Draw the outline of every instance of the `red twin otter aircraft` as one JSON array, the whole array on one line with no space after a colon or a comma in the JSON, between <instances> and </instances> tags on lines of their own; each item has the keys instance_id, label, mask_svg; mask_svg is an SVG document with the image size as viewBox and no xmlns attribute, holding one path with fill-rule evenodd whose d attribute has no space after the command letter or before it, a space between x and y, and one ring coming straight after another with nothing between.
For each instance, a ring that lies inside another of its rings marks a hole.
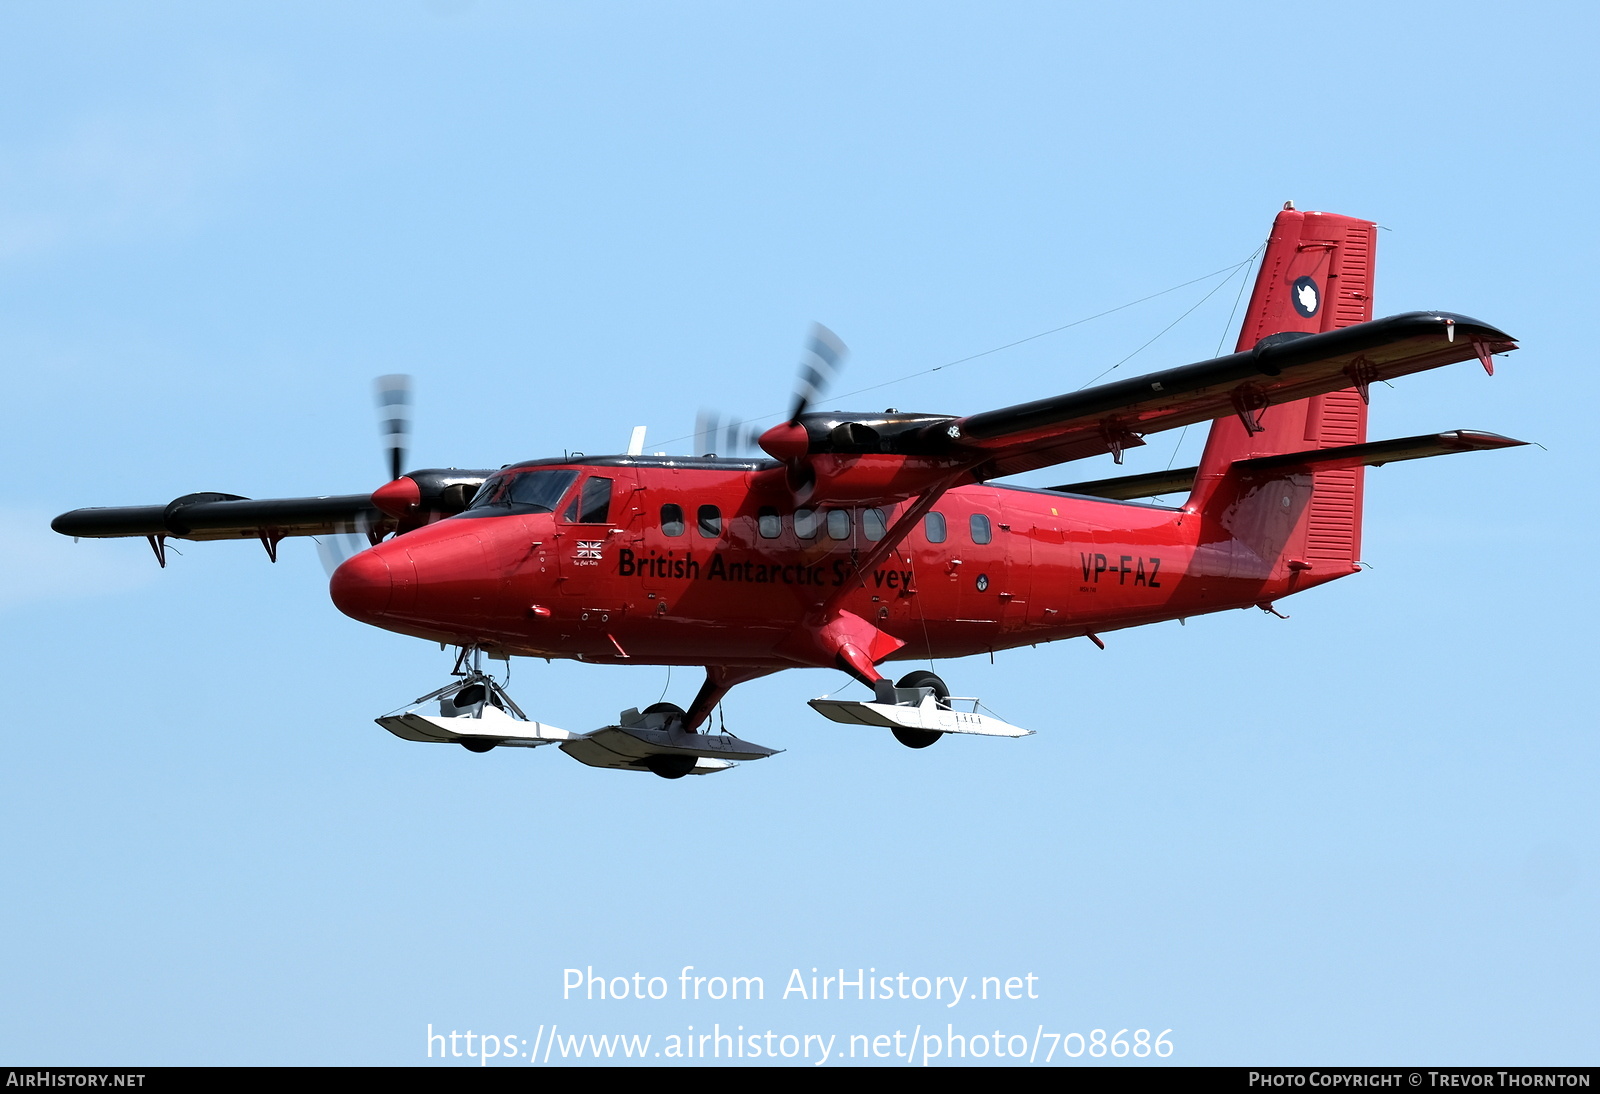
<instances>
[{"instance_id":1,"label":"red twin otter aircraft","mask_svg":"<svg viewBox=\"0 0 1600 1094\"><path fill-rule=\"evenodd\" d=\"M1475 358L1492 375L1492 355L1517 348L1505 332L1460 314L1416 311L1371 321L1376 225L1344 216L1293 210L1277 215L1234 354L1008 408L969 415L810 413L843 348L819 327L790 417L758 438L769 459L630 455L541 459L490 471L427 470L401 475L402 446L394 441L392 481L370 495L274 500L194 493L164 506L73 510L52 523L57 532L80 537L146 536L164 566L166 539L258 538L274 558L280 539L362 529L373 543L334 571L329 592L341 612L375 626L460 648L452 683L378 723L405 739L459 743L473 750L553 743L590 766L649 771L668 778L713 772L775 751L708 728L708 716L734 685L792 667L837 667L873 689L872 701L817 699L811 705L832 720L889 728L903 744L921 749L948 733L1019 737L1028 733L951 697L941 679L921 670L892 683L878 668L884 661L958 657L1123 628L1273 601L1358 571L1365 466L1523 443L1470 430L1368 443L1366 406L1373 383ZM706 681L687 710L661 703L587 734L530 721L481 665L481 654L705 667ZM1199 466L1036 490L996 482L1008 475L1139 446L1152 432L1212 421ZM407 389L386 390L397 438ZM1189 490L1178 507L1134 501Z\"/></svg>"}]
</instances>

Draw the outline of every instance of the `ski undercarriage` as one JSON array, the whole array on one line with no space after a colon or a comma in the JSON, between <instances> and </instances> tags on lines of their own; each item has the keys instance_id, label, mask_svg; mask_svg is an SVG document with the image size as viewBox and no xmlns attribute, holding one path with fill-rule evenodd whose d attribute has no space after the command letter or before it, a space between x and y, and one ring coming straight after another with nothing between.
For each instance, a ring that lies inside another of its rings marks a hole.
<instances>
[{"instance_id":1,"label":"ski undercarriage","mask_svg":"<svg viewBox=\"0 0 1600 1094\"><path fill-rule=\"evenodd\" d=\"M761 759L782 752L732 735L691 729L687 712L666 702L622 711L616 723L588 732L573 732L530 719L495 678L482 669L482 650L461 649L450 682L375 722L401 739L430 743L456 743L474 752L487 752L499 746L533 748L552 744L571 757L590 767L649 772L668 779L726 771L745 761ZM837 723L889 728L901 743L913 748L927 747L947 733L996 737L1020 737L1032 734L981 711L978 699L950 696L942 680L929 671L908 673L895 687L882 680L870 702L823 697L808 701L812 708ZM710 669L706 691L714 688L717 699L728 690ZM423 713L436 703L438 713ZM958 704L971 704L971 710L958 709Z\"/></svg>"}]
</instances>

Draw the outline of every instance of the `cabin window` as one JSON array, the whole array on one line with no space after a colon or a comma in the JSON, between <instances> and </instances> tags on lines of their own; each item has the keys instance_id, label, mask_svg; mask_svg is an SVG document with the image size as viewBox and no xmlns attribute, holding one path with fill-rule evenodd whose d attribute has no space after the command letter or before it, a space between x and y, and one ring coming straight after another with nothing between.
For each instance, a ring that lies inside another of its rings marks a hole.
<instances>
[{"instance_id":1,"label":"cabin window","mask_svg":"<svg viewBox=\"0 0 1600 1094\"><path fill-rule=\"evenodd\" d=\"M760 536L767 539L776 539L782 532L782 521L777 509L772 507L761 507L758 512L757 523Z\"/></svg>"},{"instance_id":2,"label":"cabin window","mask_svg":"<svg viewBox=\"0 0 1600 1094\"><path fill-rule=\"evenodd\" d=\"M846 510L829 510L826 516L826 521L828 533L831 539L842 541L850 538L852 525L850 512Z\"/></svg>"},{"instance_id":3,"label":"cabin window","mask_svg":"<svg viewBox=\"0 0 1600 1094\"><path fill-rule=\"evenodd\" d=\"M931 511L925 515L923 522L925 536L929 543L942 543L946 541L947 535L946 519L942 513L935 511Z\"/></svg>"},{"instance_id":4,"label":"cabin window","mask_svg":"<svg viewBox=\"0 0 1600 1094\"><path fill-rule=\"evenodd\" d=\"M989 519L985 514L973 514L970 518L970 531L972 542L976 544L989 544L992 539L992 531Z\"/></svg>"},{"instance_id":5,"label":"cabin window","mask_svg":"<svg viewBox=\"0 0 1600 1094\"><path fill-rule=\"evenodd\" d=\"M719 507L712 505L701 505L697 513L697 529L700 536L704 538L717 538L721 535L722 521Z\"/></svg>"},{"instance_id":6,"label":"cabin window","mask_svg":"<svg viewBox=\"0 0 1600 1094\"><path fill-rule=\"evenodd\" d=\"M686 530L682 508L676 504L669 503L662 506L660 512L660 527L663 534L672 537L682 536Z\"/></svg>"},{"instance_id":7,"label":"cabin window","mask_svg":"<svg viewBox=\"0 0 1600 1094\"><path fill-rule=\"evenodd\" d=\"M862 512L861 519L861 528L867 540L876 542L882 539L886 533L886 521L884 512L880 509L870 508Z\"/></svg>"},{"instance_id":8,"label":"cabin window","mask_svg":"<svg viewBox=\"0 0 1600 1094\"><path fill-rule=\"evenodd\" d=\"M793 520L795 533L800 539L813 539L819 534L821 521L816 511L803 508L796 510Z\"/></svg>"}]
</instances>

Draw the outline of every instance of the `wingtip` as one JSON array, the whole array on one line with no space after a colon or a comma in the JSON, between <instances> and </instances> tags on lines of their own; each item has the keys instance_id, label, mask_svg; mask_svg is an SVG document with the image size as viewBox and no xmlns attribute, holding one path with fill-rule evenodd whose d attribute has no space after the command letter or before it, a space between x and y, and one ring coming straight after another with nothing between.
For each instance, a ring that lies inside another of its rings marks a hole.
<instances>
[{"instance_id":1,"label":"wingtip","mask_svg":"<svg viewBox=\"0 0 1600 1094\"><path fill-rule=\"evenodd\" d=\"M1441 435L1464 450L1489 450L1530 445L1529 442L1487 431L1466 429L1456 429Z\"/></svg>"}]
</instances>

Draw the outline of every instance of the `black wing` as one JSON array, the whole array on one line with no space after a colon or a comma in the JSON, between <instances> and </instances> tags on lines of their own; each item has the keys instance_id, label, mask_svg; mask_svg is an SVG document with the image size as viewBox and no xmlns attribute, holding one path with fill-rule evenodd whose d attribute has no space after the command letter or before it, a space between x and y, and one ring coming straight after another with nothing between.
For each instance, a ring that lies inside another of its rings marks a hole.
<instances>
[{"instance_id":1,"label":"black wing","mask_svg":"<svg viewBox=\"0 0 1600 1094\"><path fill-rule=\"evenodd\" d=\"M358 530L386 534L395 530L398 521L373 507L370 494L280 499L249 499L221 493L189 493L165 505L130 506L77 509L57 517L50 526L59 533L76 537L93 538L142 537L155 536L199 540L301 536L311 536Z\"/></svg>"},{"instance_id":2,"label":"black wing","mask_svg":"<svg viewBox=\"0 0 1600 1094\"><path fill-rule=\"evenodd\" d=\"M1369 384L1476 358L1492 371L1490 355L1516 349L1515 340L1497 328L1468 317L1442 312L1413 312L1317 334L1269 336L1251 350L1012 407L975 414L929 428L928 441L940 443L950 454L968 452L973 460L973 478L984 480L1137 446L1147 434L1235 414L1255 414L1265 407L1353 387L1365 394Z\"/></svg>"},{"instance_id":3,"label":"black wing","mask_svg":"<svg viewBox=\"0 0 1600 1094\"><path fill-rule=\"evenodd\" d=\"M231 494L212 492L187 494L164 505L131 506L76 509L57 517L50 526L60 534L85 538L145 537L156 547L158 558L163 558L161 543L170 537L191 540L260 539L274 558L277 541L293 536L316 536L340 533L365 533L373 543L392 533L401 533L466 509L470 498L493 472L484 470L431 469L411 472L402 477L415 483L414 503L402 517L381 510L368 494L272 499L250 499Z\"/></svg>"}]
</instances>

